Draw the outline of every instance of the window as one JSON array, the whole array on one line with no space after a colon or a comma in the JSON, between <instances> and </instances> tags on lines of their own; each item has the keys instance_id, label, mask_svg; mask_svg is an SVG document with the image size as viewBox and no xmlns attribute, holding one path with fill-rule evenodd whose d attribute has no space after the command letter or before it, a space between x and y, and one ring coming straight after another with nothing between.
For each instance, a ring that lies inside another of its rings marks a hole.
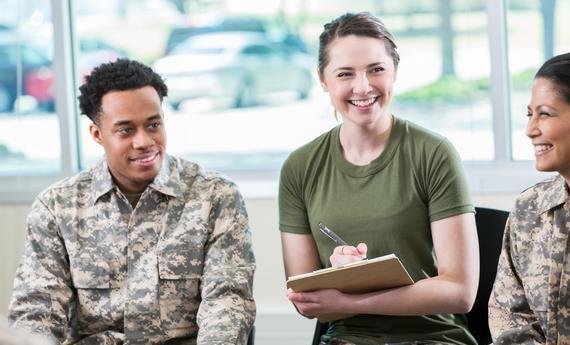
<instances>
[{"instance_id":1,"label":"window","mask_svg":"<svg viewBox=\"0 0 570 345\"><path fill-rule=\"evenodd\" d=\"M0 0L4 6L0 19L0 66L14 59L17 65L6 69L16 77L11 85L1 80L7 73L0 73L0 170L3 177L0 184L14 191L29 186L20 176L48 174L52 180L69 175L100 160L103 152L88 135L89 118L77 116L75 91L85 75L101 63L127 57L149 64L166 79L170 92L164 104L169 153L198 162L205 167L221 170L238 179L275 179L280 165L291 151L337 125L328 95L322 91L316 74L318 38L324 24L344 12L369 11L378 15L394 35L401 57L392 112L448 137L466 162L474 191L518 190L532 182L513 182L513 176L534 171L526 162L511 161L530 158L524 135L524 116L518 116L526 108L533 73L544 59L541 49L552 46L555 53L569 50L570 34L562 30L560 16L569 10L570 3L551 0L473 0L459 1L443 0L359 1L337 0L325 2L295 1L258 1L88 0L76 2L61 0ZM489 90L497 85L499 60L507 54L507 40L499 40L489 27L500 28L507 22L512 89L513 118L496 103L509 104L508 84L500 85L498 94ZM503 136L497 123L508 123L511 119L513 138ZM552 29L553 35L541 35L543 27ZM61 68L52 64L61 59L66 60ZM502 180L497 179L496 168L501 168ZM554 2L555 12L547 11ZM508 9L504 16L501 5Z\"/></svg>"},{"instance_id":2,"label":"window","mask_svg":"<svg viewBox=\"0 0 570 345\"><path fill-rule=\"evenodd\" d=\"M166 125L171 153L196 161L209 168L228 170L278 169L289 152L336 125L328 96L320 88L316 75L318 35L324 23L346 11L359 11L370 9L369 4L355 5L339 1L308 8L308 16L302 18L299 9L282 12L275 6L262 10L255 6L233 7L233 1L194 4L194 12L176 10L169 1L153 1L127 2L124 8L110 1L107 10L91 8L87 0L77 15L79 41L97 39L105 42L117 56L126 55L150 64L165 77L171 95L166 101ZM493 160L492 114L489 93L489 57L484 0L453 5L451 1L428 0L420 2L407 0L378 6L375 11L394 34L402 57L397 84L397 100L393 106L394 113L448 136L466 160ZM84 163L92 164L102 153L92 142L86 131L82 131ZM80 61L103 62L85 58L86 51L80 51ZM94 18L106 17L105 26ZM473 142L483 143L474 147Z\"/></svg>"},{"instance_id":3,"label":"window","mask_svg":"<svg viewBox=\"0 0 570 345\"><path fill-rule=\"evenodd\" d=\"M512 112L512 136L513 158L517 160L534 160L534 154L529 140L525 134L527 107L530 97L533 80L535 74L544 61L553 56L570 51L570 35L563 25L562 16L570 12L570 2L566 1L546 0L537 1L509 0L508 15L507 19L509 36L509 44L508 49L512 86L511 96Z\"/></svg>"},{"instance_id":4,"label":"window","mask_svg":"<svg viewBox=\"0 0 570 345\"><path fill-rule=\"evenodd\" d=\"M484 1L435 1L400 1L396 4L385 4L386 9L380 8L381 18L395 36L401 58L396 86L396 98L393 108L394 114L405 118L448 137L455 146L464 160L490 160L494 159L491 100L489 85L490 72L489 43L487 36L487 20Z\"/></svg>"},{"instance_id":5,"label":"window","mask_svg":"<svg viewBox=\"0 0 570 345\"><path fill-rule=\"evenodd\" d=\"M13 175L39 175L52 174L59 171L61 152L59 137L59 122L53 111L54 107L52 52L53 40L51 36L52 26L49 0L22 0L20 1L0 1L2 12L0 19L0 176Z\"/></svg>"}]
</instances>

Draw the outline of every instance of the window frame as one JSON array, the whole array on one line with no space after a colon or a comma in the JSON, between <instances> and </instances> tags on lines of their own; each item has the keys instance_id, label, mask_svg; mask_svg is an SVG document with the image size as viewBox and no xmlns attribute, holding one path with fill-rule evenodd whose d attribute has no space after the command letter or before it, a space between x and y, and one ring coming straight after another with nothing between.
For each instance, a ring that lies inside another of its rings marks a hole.
<instances>
[{"instance_id":1,"label":"window frame","mask_svg":"<svg viewBox=\"0 0 570 345\"><path fill-rule=\"evenodd\" d=\"M507 26L507 0L486 0L486 15L488 22L488 36L490 48L491 74L490 72L494 147L494 161L463 161L472 193L476 195L495 193L516 193L551 174L540 173L535 170L533 161L513 161L512 156L511 132L510 73L508 63ZM24 175L0 177L0 203L30 203L40 191L53 182L77 173L81 164L79 130L79 112L76 105L77 87L75 80L75 71L74 58L77 54L77 42L74 36L74 24L72 0L51 0L52 21L54 36L54 54L53 67L55 75L55 108L60 128L61 161L59 173L47 176ZM244 195L248 198L276 198L279 169L257 170L248 170L238 169L222 171L238 183Z\"/></svg>"}]
</instances>

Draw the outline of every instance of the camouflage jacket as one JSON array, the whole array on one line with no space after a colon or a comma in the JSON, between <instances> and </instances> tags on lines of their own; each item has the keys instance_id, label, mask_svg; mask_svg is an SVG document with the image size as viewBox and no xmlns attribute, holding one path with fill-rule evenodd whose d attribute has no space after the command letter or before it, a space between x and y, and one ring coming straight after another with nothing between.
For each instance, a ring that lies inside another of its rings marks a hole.
<instances>
[{"instance_id":1,"label":"camouflage jacket","mask_svg":"<svg viewBox=\"0 0 570 345\"><path fill-rule=\"evenodd\" d=\"M247 216L243 200L235 185L217 174L204 172L194 163L166 156L159 174L143 193L134 209L113 182L105 161L75 176L56 183L38 196L28 217L24 256L16 274L13 294L9 309L9 320L13 327L20 327L36 333L49 334L61 343L106 344L157 344L244 344L255 316L255 304L252 297L252 283L255 264Z\"/></svg>"},{"instance_id":2,"label":"camouflage jacket","mask_svg":"<svg viewBox=\"0 0 570 345\"><path fill-rule=\"evenodd\" d=\"M570 243L569 239L570 221L570 213L569 194L563 177L557 176L538 184L522 193L518 198L505 228L504 240L493 291L489 303L489 323L495 344L570 344Z\"/></svg>"}]
</instances>

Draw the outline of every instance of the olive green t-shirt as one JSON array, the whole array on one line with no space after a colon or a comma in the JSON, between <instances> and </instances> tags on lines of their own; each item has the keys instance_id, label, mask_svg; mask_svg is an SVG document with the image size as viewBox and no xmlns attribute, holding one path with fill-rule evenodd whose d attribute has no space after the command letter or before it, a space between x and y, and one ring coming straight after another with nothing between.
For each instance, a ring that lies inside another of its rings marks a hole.
<instances>
[{"instance_id":1,"label":"olive green t-shirt","mask_svg":"<svg viewBox=\"0 0 570 345\"><path fill-rule=\"evenodd\" d=\"M407 121L394 117L393 127L386 147L382 154L366 166L355 166L344 159L339 139L340 125L290 154L281 171L279 193L280 231L301 234L312 234L317 245L322 267L331 267L329 259L336 244L318 230L318 223L322 222L350 244L366 243L368 247L367 257L372 258L393 253L397 255L415 281L438 275L430 227L430 223L444 218L475 211L472 202L459 156L447 139ZM466 327L464 315L447 314L442 315L407 316L361 315L333 322L327 334L359 344L371 344L420 340L428 340L460 344L476 344Z\"/></svg>"}]
</instances>

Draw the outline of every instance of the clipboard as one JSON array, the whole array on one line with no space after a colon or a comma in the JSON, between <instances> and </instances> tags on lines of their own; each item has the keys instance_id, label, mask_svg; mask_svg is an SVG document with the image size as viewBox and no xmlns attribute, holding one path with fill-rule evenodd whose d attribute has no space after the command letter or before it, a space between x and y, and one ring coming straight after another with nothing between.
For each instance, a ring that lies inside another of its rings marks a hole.
<instances>
[{"instance_id":1,"label":"clipboard","mask_svg":"<svg viewBox=\"0 0 570 345\"><path fill-rule=\"evenodd\" d=\"M399 287L413 284L414 282L398 258L394 253L380 257L353 262L342 266L321 269L316 271L289 277L287 281L287 288L291 288L294 292L301 292L312 291L327 288L336 289L345 293L357 294L370 292ZM326 314L317 317L320 322L328 322L352 316L352 314Z\"/></svg>"}]
</instances>

